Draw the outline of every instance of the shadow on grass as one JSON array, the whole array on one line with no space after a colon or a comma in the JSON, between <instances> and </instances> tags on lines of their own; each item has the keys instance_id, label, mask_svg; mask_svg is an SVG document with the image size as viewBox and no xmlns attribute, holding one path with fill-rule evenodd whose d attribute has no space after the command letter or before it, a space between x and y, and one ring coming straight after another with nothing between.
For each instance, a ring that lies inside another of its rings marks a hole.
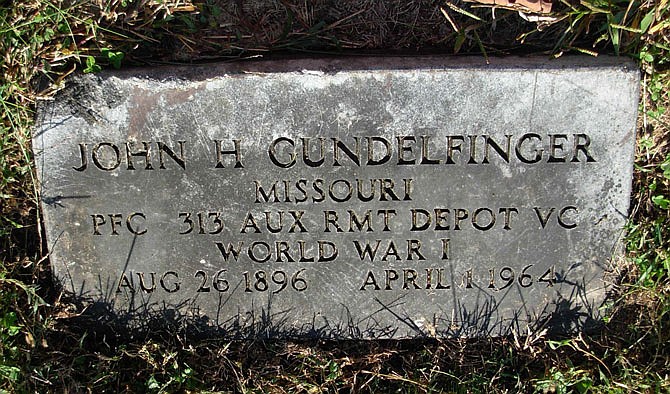
<instances>
[{"instance_id":1,"label":"shadow on grass","mask_svg":"<svg viewBox=\"0 0 670 394\"><path fill-rule=\"evenodd\" d=\"M234 299L235 288L231 294L219 294L217 314L211 315L201 310L198 298L185 298L175 301L164 299L156 301L150 292L118 287L119 278L99 278L94 291L84 292L85 283L75 290L73 281L64 281L62 303L72 305L79 311L68 323L93 331L101 330L113 333L119 340L151 337L156 334L179 333L194 339L215 338L237 340L293 339L302 340L422 339L441 338L481 338L534 335L544 331L553 337L597 330L601 328L600 310L607 299L596 301L587 295L587 283L573 283L569 297L558 296L546 304L539 313L528 307L522 291L511 286L503 295L493 296L487 289L479 288L476 302L461 303L454 290L449 304L456 308L441 307L441 314L435 314L431 323L410 315L400 307L408 294L401 295L389 302L374 297L378 307L363 314L351 312L347 305L339 305L339 311L324 310L323 316L313 316L309 320L290 309L280 309L275 306L273 296L268 294L265 305L255 305L248 309L240 305L237 313L224 315L220 309ZM510 314L509 305L501 306L506 297L519 297L514 300L517 309Z\"/></svg>"}]
</instances>

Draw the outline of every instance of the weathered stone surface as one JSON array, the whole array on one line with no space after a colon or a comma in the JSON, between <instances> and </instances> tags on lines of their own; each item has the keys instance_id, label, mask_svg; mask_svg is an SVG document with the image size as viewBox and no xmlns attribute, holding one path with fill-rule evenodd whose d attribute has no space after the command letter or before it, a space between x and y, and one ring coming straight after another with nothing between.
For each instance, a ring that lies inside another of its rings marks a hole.
<instances>
[{"instance_id":1,"label":"weathered stone surface","mask_svg":"<svg viewBox=\"0 0 670 394\"><path fill-rule=\"evenodd\" d=\"M544 328L566 332L596 321L607 290L606 272L617 256L630 194L639 75L633 65L620 59L498 60L487 66L481 60L426 57L283 61L113 72L75 77L53 102L41 104L34 141L45 227L54 270L66 289L109 306L133 325L166 311L221 330L225 335L318 336L348 338L502 335Z\"/></svg>"}]
</instances>

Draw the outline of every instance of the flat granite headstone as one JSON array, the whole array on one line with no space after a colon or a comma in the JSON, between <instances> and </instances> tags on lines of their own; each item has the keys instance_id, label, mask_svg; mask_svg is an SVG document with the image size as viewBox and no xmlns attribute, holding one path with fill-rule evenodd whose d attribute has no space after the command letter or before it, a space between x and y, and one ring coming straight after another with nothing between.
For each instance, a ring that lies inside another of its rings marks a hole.
<instances>
[{"instance_id":1,"label":"flat granite headstone","mask_svg":"<svg viewBox=\"0 0 670 394\"><path fill-rule=\"evenodd\" d=\"M628 212L633 164L639 76L633 63L614 58L494 59L487 66L481 58L416 57L291 60L118 71L76 76L52 101L41 103L33 142L50 258L55 274L66 289L109 310L132 327L158 317L211 327L228 337L272 336L276 337L377 338L498 336L547 329L552 332L578 331L598 321L610 285L609 271L621 255L621 239Z\"/></svg>"}]
</instances>

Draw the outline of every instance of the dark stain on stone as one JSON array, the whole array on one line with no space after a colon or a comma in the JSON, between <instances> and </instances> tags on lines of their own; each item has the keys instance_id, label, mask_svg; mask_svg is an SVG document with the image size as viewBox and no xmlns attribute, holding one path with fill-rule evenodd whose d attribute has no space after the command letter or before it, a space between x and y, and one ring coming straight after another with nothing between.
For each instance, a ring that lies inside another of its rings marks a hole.
<instances>
[{"instance_id":1,"label":"dark stain on stone","mask_svg":"<svg viewBox=\"0 0 670 394\"><path fill-rule=\"evenodd\" d=\"M150 128L147 124L150 120L151 113L155 111L162 98L168 107L173 107L180 106L187 102L190 96L203 89L204 85L200 85L193 88L187 89L173 89L160 92L154 92L149 89L145 89L138 87L133 87L130 95L131 99L129 106L130 119L129 120L129 137L138 138L138 134L141 130Z\"/></svg>"},{"instance_id":2,"label":"dark stain on stone","mask_svg":"<svg viewBox=\"0 0 670 394\"><path fill-rule=\"evenodd\" d=\"M96 109L96 104L103 103L109 108L113 108L121 104L123 96L121 92L112 84L107 83L97 75L77 75L69 79L67 88L62 90L57 95L54 104L65 110L60 112L69 112L75 117L84 119L89 125L93 125L105 119L98 109Z\"/></svg>"},{"instance_id":3,"label":"dark stain on stone","mask_svg":"<svg viewBox=\"0 0 670 394\"><path fill-rule=\"evenodd\" d=\"M153 94L149 90L137 87L133 87L130 94L131 100L129 103L129 113L130 115L128 127L129 133L128 137L137 139L139 131L148 126L147 124L149 113L155 109L158 101L159 95Z\"/></svg>"}]
</instances>

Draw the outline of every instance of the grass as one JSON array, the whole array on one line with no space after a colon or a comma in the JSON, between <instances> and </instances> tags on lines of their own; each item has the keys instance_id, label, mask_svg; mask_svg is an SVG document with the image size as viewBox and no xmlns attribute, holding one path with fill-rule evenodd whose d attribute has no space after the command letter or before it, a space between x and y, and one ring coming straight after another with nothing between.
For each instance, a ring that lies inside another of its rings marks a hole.
<instances>
[{"instance_id":1,"label":"grass","mask_svg":"<svg viewBox=\"0 0 670 394\"><path fill-rule=\"evenodd\" d=\"M524 21L517 12L460 2L378 1L327 1L311 4L295 0L253 2L158 0L30 0L0 2L0 253L0 391L19 392L71 391L130 392L220 391L229 392L490 392L670 392L670 95L670 6L668 1L562 1L554 4L554 12L538 23ZM273 55L278 52L349 54L367 52L414 54L433 51L490 56L504 54L618 54L636 59L643 74L631 220L628 226L627 259L621 266L620 297L615 301L601 334L551 339L540 337L452 340L353 342L312 341L240 342L191 338L177 328L135 333L134 338L83 312L80 305L54 288L41 238L30 147L30 129L35 102L51 97L71 72L151 64L182 63Z\"/></svg>"}]
</instances>

